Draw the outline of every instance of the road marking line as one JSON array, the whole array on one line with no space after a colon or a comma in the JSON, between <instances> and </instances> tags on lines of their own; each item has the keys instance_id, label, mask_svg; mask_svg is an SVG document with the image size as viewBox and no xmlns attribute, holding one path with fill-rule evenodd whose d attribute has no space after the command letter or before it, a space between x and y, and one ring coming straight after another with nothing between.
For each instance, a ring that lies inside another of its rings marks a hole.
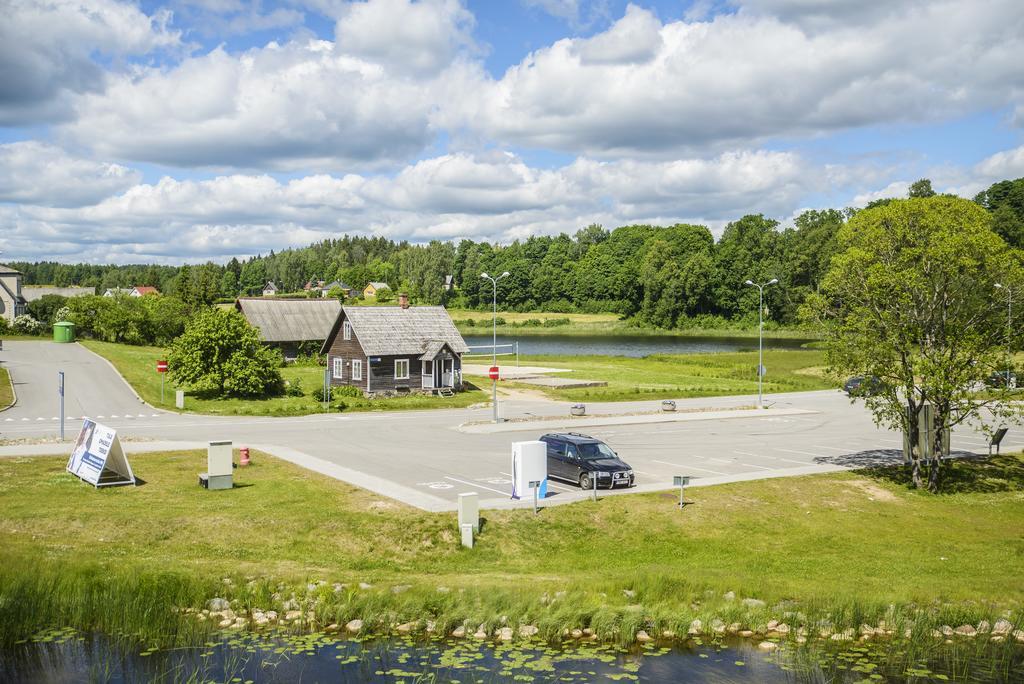
<instances>
[{"instance_id":1,"label":"road marking line","mask_svg":"<svg viewBox=\"0 0 1024 684\"><path fill-rule=\"evenodd\" d=\"M21 419L23 421L29 421L30 419L26 417Z\"/></svg>"},{"instance_id":2,"label":"road marking line","mask_svg":"<svg viewBox=\"0 0 1024 684\"><path fill-rule=\"evenodd\" d=\"M849 449L845 448L839 448L820 445L811 445L815 448L826 449L833 451L838 451L844 453L844 454L855 453Z\"/></svg>"},{"instance_id":3,"label":"road marking line","mask_svg":"<svg viewBox=\"0 0 1024 684\"><path fill-rule=\"evenodd\" d=\"M719 475L728 475L728 473L713 470L690 465L685 465L657 460L652 460L652 462L658 463L680 468L698 470Z\"/></svg>"},{"instance_id":4,"label":"road marking line","mask_svg":"<svg viewBox=\"0 0 1024 684\"><path fill-rule=\"evenodd\" d=\"M42 417L39 417L35 420L40 421L46 420Z\"/></svg>"},{"instance_id":5,"label":"road marking line","mask_svg":"<svg viewBox=\"0 0 1024 684\"><path fill-rule=\"evenodd\" d=\"M443 476L447 479L464 484L489 490L504 495L509 495L509 491L502 491L473 482L463 480L449 476Z\"/></svg>"},{"instance_id":6,"label":"road marking line","mask_svg":"<svg viewBox=\"0 0 1024 684\"><path fill-rule=\"evenodd\" d=\"M759 454L742 451L735 450L732 452L736 454L743 455L757 457L759 456Z\"/></svg>"},{"instance_id":7,"label":"road marking line","mask_svg":"<svg viewBox=\"0 0 1024 684\"><path fill-rule=\"evenodd\" d=\"M150 417L159 417L160 414L151 414ZM142 417L142 414L140 414L140 417Z\"/></svg>"},{"instance_id":8,"label":"road marking line","mask_svg":"<svg viewBox=\"0 0 1024 684\"><path fill-rule=\"evenodd\" d=\"M753 464L743 463L739 463L739 464L744 466L751 467L764 470L772 470L772 468L757 465Z\"/></svg>"},{"instance_id":9,"label":"road marking line","mask_svg":"<svg viewBox=\"0 0 1024 684\"><path fill-rule=\"evenodd\" d=\"M11 422L15 419L10 418L6 418L5 421L6 422Z\"/></svg>"},{"instance_id":10,"label":"road marking line","mask_svg":"<svg viewBox=\"0 0 1024 684\"><path fill-rule=\"evenodd\" d=\"M774 450L783 452L803 455L815 457L819 457L822 455L810 452L796 450L780 448L773 448Z\"/></svg>"}]
</instances>

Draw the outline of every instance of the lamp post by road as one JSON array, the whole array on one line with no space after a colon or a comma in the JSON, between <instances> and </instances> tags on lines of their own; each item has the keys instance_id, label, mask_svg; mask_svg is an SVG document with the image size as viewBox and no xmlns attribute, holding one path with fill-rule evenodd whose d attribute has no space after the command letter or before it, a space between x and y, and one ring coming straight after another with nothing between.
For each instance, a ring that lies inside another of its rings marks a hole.
<instances>
[{"instance_id":1,"label":"lamp post by road","mask_svg":"<svg viewBox=\"0 0 1024 684\"><path fill-rule=\"evenodd\" d=\"M492 282L493 290L493 297L492 302L493 306L492 313L492 367L496 367L496 299L497 281L511 275L507 270L497 278L493 278L485 272L481 274L481 278L486 279ZM497 381L496 376L492 381L493 423L498 422Z\"/></svg>"},{"instance_id":2,"label":"lamp post by road","mask_svg":"<svg viewBox=\"0 0 1024 684\"><path fill-rule=\"evenodd\" d=\"M759 305L758 309L759 317L759 360L757 372L758 376L758 407L763 409L763 396L762 387L764 371L763 360L763 293L765 287L778 283L778 279L774 278L767 282L762 284L756 283L748 279L744 284L748 286L753 286L758 288L759 292Z\"/></svg>"},{"instance_id":3,"label":"lamp post by road","mask_svg":"<svg viewBox=\"0 0 1024 684\"><path fill-rule=\"evenodd\" d=\"M999 283L995 283L995 288L1000 289L1006 289L1008 300L1007 327L1006 335L1007 353L1007 366L1005 380L1009 388L1011 370L1012 358L1011 337L1012 339L1012 306L1013 288Z\"/></svg>"}]
</instances>

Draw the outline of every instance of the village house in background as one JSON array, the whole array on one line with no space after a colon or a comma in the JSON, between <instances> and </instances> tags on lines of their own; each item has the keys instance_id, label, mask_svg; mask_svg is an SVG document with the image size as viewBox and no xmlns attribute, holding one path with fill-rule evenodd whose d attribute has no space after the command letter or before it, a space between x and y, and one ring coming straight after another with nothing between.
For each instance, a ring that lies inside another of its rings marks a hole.
<instances>
[{"instance_id":1,"label":"village house in background","mask_svg":"<svg viewBox=\"0 0 1024 684\"><path fill-rule=\"evenodd\" d=\"M268 281L264 287L262 291L262 296L267 297L272 296L276 296L278 287L276 285L273 281Z\"/></svg>"},{"instance_id":2,"label":"village house in background","mask_svg":"<svg viewBox=\"0 0 1024 684\"><path fill-rule=\"evenodd\" d=\"M348 385L361 388L366 396L392 396L409 393L437 393L445 396L462 388L462 357L469 349L445 308L441 306L409 307L407 294L399 294L399 306L343 306L320 351L327 355L327 369L333 386Z\"/></svg>"},{"instance_id":3,"label":"village house in background","mask_svg":"<svg viewBox=\"0 0 1024 684\"><path fill-rule=\"evenodd\" d=\"M244 297L236 300L235 307L245 317L249 323L258 329L267 344L280 348L285 358L291 360L302 354L316 354L327 337L341 310L340 300L329 298L297 299L281 298L265 299L257 297Z\"/></svg>"},{"instance_id":4,"label":"village house in background","mask_svg":"<svg viewBox=\"0 0 1024 684\"><path fill-rule=\"evenodd\" d=\"M38 300L47 295L54 295L68 298L86 295L91 295L95 294L95 289L91 287L70 286L66 287L46 286L38 286L28 285L23 287L22 293L26 301L31 302Z\"/></svg>"},{"instance_id":5,"label":"village house in background","mask_svg":"<svg viewBox=\"0 0 1024 684\"><path fill-rule=\"evenodd\" d=\"M317 291L321 297L327 297L331 291L337 289L342 291L344 297L350 297L353 289L342 281L336 280L326 284L324 280L317 281L311 281L307 282L303 289L307 292Z\"/></svg>"},{"instance_id":6,"label":"village house in background","mask_svg":"<svg viewBox=\"0 0 1024 684\"><path fill-rule=\"evenodd\" d=\"M22 274L8 266L0 265L0 317L11 323L18 316L23 315L26 311L26 301L22 293Z\"/></svg>"},{"instance_id":7,"label":"village house in background","mask_svg":"<svg viewBox=\"0 0 1024 684\"><path fill-rule=\"evenodd\" d=\"M131 288L110 288L105 291L103 297L113 297L117 295L124 295L134 297L140 297L151 294L156 295L160 294L157 288L152 286L135 286Z\"/></svg>"},{"instance_id":8,"label":"village house in background","mask_svg":"<svg viewBox=\"0 0 1024 684\"><path fill-rule=\"evenodd\" d=\"M382 290L391 290L387 283L383 282L369 282L363 291L364 298L377 297L378 292Z\"/></svg>"}]
</instances>

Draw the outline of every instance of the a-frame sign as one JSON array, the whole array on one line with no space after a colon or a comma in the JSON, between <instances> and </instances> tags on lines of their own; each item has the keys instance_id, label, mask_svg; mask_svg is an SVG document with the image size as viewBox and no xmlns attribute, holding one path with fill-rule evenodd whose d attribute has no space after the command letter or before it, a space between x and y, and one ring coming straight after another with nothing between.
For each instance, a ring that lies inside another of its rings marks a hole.
<instances>
[{"instance_id":1,"label":"a-frame sign","mask_svg":"<svg viewBox=\"0 0 1024 684\"><path fill-rule=\"evenodd\" d=\"M136 479L115 430L97 423L88 418L84 421L73 451L67 465L67 470L81 479L97 487L129 484L136 485Z\"/></svg>"}]
</instances>

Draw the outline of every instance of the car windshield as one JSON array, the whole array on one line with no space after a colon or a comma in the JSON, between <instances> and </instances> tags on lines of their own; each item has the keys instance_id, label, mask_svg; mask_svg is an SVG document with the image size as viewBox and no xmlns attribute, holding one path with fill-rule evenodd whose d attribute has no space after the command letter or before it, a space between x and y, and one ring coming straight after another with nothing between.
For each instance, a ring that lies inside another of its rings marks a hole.
<instances>
[{"instance_id":1,"label":"car windshield","mask_svg":"<svg viewBox=\"0 0 1024 684\"><path fill-rule=\"evenodd\" d=\"M607 458L616 458L616 454L606 445L602 443L589 443L578 445L578 452L581 459L586 460L593 460Z\"/></svg>"}]
</instances>

